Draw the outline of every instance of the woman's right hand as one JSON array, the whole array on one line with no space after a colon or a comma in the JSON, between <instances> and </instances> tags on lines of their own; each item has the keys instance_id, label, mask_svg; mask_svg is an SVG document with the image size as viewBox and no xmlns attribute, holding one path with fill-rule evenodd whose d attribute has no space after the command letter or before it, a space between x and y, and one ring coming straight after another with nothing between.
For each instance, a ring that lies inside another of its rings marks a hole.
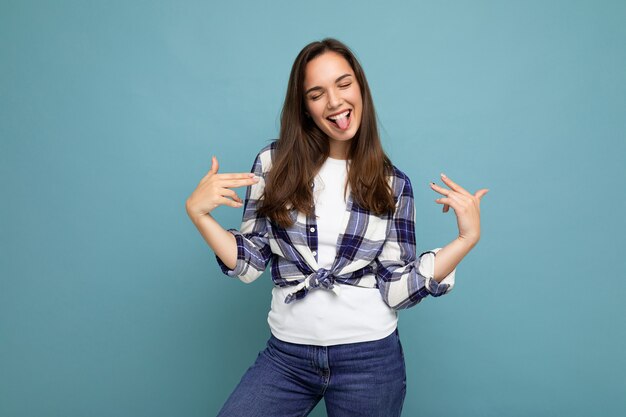
<instances>
[{"instance_id":1,"label":"woman's right hand","mask_svg":"<svg viewBox=\"0 0 626 417\"><path fill-rule=\"evenodd\" d=\"M208 173L202 178L197 187L187 199L186 204L187 213L191 217L206 215L220 205L225 205L237 208L242 206L243 202L231 188L247 186L257 183L260 179L252 173L244 173L218 174L219 165L216 157L212 156L212 166Z\"/></svg>"}]
</instances>

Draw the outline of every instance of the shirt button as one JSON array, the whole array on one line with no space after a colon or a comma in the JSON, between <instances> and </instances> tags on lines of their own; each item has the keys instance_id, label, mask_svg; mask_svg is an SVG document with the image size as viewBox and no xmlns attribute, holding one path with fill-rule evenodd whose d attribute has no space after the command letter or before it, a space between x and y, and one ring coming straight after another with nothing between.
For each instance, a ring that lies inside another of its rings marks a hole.
<instances>
[{"instance_id":1,"label":"shirt button","mask_svg":"<svg viewBox=\"0 0 626 417\"><path fill-rule=\"evenodd\" d=\"M311 232L315 232L315 228L313 227L311 227L310 230Z\"/></svg>"},{"instance_id":2,"label":"shirt button","mask_svg":"<svg viewBox=\"0 0 626 417\"><path fill-rule=\"evenodd\" d=\"M317 252L316 251L312 251L312 253L315 257L317 254Z\"/></svg>"}]
</instances>

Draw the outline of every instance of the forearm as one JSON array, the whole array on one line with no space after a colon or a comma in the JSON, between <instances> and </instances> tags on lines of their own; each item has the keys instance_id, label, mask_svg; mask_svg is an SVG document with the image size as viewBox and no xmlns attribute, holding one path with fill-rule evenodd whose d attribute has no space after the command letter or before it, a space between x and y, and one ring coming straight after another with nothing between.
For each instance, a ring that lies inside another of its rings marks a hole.
<instances>
[{"instance_id":1,"label":"forearm","mask_svg":"<svg viewBox=\"0 0 626 417\"><path fill-rule=\"evenodd\" d=\"M458 237L451 242L436 253L435 257L434 278L437 282L441 282L445 277L453 271L460 262L471 250L475 246L477 242L471 242Z\"/></svg>"},{"instance_id":2,"label":"forearm","mask_svg":"<svg viewBox=\"0 0 626 417\"><path fill-rule=\"evenodd\" d=\"M193 215L188 212L190 218L204 239L216 254L229 268L234 269L236 265L237 257L237 246L236 239L233 234L224 229L210 214L200 215Z\"/></svg>"}]
</instances>

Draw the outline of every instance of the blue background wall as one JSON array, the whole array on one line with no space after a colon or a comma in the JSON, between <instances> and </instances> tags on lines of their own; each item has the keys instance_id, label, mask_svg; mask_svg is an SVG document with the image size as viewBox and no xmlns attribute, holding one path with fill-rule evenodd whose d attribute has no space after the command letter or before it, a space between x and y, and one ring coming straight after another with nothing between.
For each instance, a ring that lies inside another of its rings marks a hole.
<instances>
[{"instance_id":1,"label":"blue background wall","mask_svg":"<svg viewBox=\"0 0 626 417\"><path fill-rule=\"evenodd\" d=\"M347 43L361 60L373 92L385 147L395 164L410 175L416 194L418 251L445 245L457 236L453 210L444 215L427 183L443 172L472 192L484 187L491 190L482 201L482 240L458 267L455 291L400 312L400 328L409 374L404 416L626 416L625 202L626 108L626 2L540 1L301 2L43 2L1 0L0 5L0 416L214 416L271 334L266 320L272 288L269 273L248 286L221 274L212 253L186 215L184 203L217 155L223 172L248 172L257 151L278 135L279 117L291 65L299 50L309 42L331 35ZM220 207L213 213L224 227L239 227L241 209ZM322 401L312 415L325 415Z\"/></svg>"}]
</instances>

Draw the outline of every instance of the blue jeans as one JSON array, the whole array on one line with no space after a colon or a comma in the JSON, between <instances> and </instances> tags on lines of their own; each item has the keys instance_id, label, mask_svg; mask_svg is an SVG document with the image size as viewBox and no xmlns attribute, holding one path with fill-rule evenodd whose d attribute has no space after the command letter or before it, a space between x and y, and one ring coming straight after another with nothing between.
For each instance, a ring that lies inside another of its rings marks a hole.
<instances>
[{"instance_id":1,"label":"blue jeans","mask_svg":"<svg viewBox=\"0 0 626 417\"><path fill-rule=\"evenodd\" d=\"M393 417L400 416L406 392L406 371L403 351L397 327L392 334L380 340L327 346L296 344L283 341L271 335L264 350L259 353L255 362L246 372L219 412L218 417L306 417L320 400L324 398L328 417Z\"/></svg>"}]
</instances>

